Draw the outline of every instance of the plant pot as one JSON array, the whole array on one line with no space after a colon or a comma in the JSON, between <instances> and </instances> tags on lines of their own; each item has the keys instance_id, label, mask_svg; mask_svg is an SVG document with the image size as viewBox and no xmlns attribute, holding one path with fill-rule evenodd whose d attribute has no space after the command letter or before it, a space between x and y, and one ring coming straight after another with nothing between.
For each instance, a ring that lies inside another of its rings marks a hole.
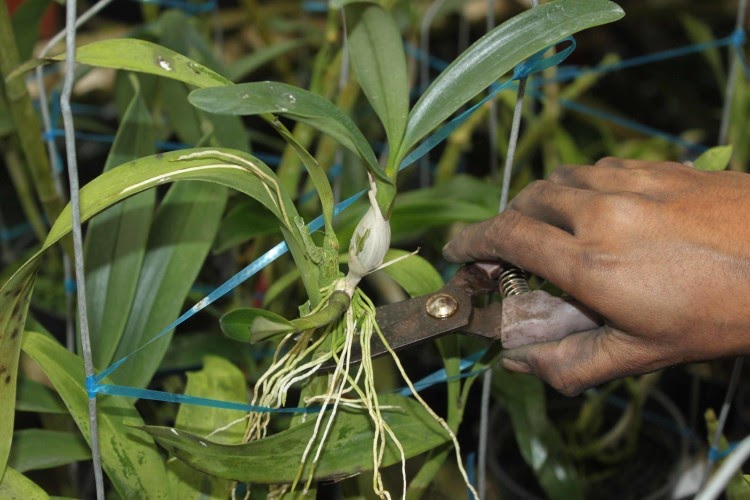
<instances>
[{"instance_id":1,"label":"plant pot","mask_svg":"<svg viewBox=\"0 0 750 500\"><path fill-rule=\"evenodd\" d=\"M608 499L615 498L636 500L670 498L688 451L688 435L684 418L679 410L662 392L654 390L650 395L643 412L641 427L635 453L619 462L605 465L595 460L583 460L574 462L583 486L584 496L587 500ZM532 500L547 498L538 482L532 469L526 463L519 452L509 418L499 404L493 413L492 421L497 432L489 447L488 456L489 475L501 499ZM559 425L567 419L574 418L580 407L581 399L550 402L549 418ZM624 408L624 401L610 397L605 410L605 422L614 424Z\"/></svg>"}]
</instances>

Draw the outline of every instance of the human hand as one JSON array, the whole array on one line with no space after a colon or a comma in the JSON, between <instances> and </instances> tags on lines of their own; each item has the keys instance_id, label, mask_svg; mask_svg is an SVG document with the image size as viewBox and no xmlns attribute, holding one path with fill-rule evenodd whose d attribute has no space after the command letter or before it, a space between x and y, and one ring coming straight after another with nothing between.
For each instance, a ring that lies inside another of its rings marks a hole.
<instances>
[{"instance_id":1,"label":"human hand","mask_svg":"<svg viewBox=\"0 0 750 500\"><path fill-rule=\"evenodd\" d=\"M501 363L510 370L536 374L564 394L574 395L591 386L619 377L653 371L673 364L750 353L750 203L750 175L736 172L702 172L677 163L640 161L605 158L593 166L564 166L552 173L548 180L536 181L519 193L503 214L467 228L444 248L445 259L455 262L503 260L545 278L605 319L605 326L567 335L560 339L538 343L532 337L523 341L524 331L515 332L523 339L502 353Z\"/></svg>"}]
</instances>

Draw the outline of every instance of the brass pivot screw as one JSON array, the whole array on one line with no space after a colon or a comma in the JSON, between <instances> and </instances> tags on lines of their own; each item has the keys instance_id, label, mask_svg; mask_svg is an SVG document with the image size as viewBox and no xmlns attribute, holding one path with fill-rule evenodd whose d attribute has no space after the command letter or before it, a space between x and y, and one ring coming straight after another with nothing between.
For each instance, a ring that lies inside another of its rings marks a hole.
<instances>
[{"instance_id":1,"label":"brass pivot screw","mask_svg":"<svg viewBox=\"0 0 750 500\"><path fill-rule=\"evenodd\" d=\"M459 304L456 298L450 295L440 293L429 298L425 305L425 310L430 317L437 319L445 319L453 315L458 310Z\"/></svg>"}]
</instances>

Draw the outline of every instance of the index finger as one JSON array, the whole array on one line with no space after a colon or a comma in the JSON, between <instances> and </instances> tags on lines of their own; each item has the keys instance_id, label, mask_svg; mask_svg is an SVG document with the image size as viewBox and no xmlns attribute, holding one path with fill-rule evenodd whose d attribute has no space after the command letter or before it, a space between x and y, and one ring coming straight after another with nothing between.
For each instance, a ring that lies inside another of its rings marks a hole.
<instances>
[{"instance_id":1,"label":"index finger","mask_svg":"<svg viewBox=\"0 0 750 500\"><path fill-rule=\"evenodd\" d=\"M548 224L526 216L514 210L510 209L492 218L468 227L443 248L444 259L453 262L488 261L506 261L531 272L550 281L567 292L575 295L572 291L575 285L571 272L580 253L580 243L570 233Z\"/></svg>"}]
</instances>

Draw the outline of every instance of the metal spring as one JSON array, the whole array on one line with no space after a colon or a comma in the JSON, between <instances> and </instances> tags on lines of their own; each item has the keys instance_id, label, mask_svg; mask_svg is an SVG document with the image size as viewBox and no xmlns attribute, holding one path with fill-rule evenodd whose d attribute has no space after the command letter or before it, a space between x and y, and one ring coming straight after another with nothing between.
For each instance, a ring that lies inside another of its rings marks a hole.
<instances>
[{"instance_id":1,"label":"metal spring","mask_svg":"<svg viewBox=\"0 0 750 500\"><path fill-rule=\"evenodd\" d=\"M530 289L527 281L528 275L525 271L516 267L509 267L501 273L499 278L500 292L503 298L530 292Z\"/></svg>"}]
</instances>

